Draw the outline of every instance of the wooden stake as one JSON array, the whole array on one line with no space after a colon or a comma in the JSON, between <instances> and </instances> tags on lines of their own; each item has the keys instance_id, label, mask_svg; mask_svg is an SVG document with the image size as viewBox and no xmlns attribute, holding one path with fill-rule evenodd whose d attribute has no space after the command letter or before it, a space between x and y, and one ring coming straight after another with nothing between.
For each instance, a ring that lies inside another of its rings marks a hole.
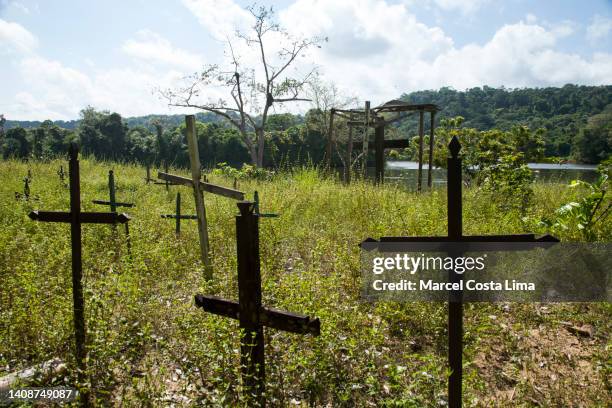
<instances>
[{"instance_id":1,"label":"wooden stake","mask_svg":"<svg viewBox=\"0 0 612 408\"><path fill-rule=\"evenodd\" d=\"M428 188L432 188L433 167L434 147L434 134L435 112L431 110L430 115L430 127L429 150L428 174Z\"/></svg>"},{"instance_id":2,"label":"wooden stake","mask_svg":"<svg viewBox=\"0 0 612 408\"><path fill-rule=\"evenodd\" d=\"M419 150L418 163L417 186L417 192L421 192L422 186L422 176L423 154L424 132L423 128L424 124L424 111L420 109L419 114Z\"/></svg>"}]
</instances>

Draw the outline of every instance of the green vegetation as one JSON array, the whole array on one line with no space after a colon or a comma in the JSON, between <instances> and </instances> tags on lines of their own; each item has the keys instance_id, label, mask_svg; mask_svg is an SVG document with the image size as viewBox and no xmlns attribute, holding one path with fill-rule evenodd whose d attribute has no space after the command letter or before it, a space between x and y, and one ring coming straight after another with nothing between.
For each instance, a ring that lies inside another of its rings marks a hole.
<instances>
[{"instance_id":1,"label":"green vegetation","mask_svg":"<svg viewBox=\"0 0 612 408\"><path fill-rule=\"evenodd\" d=\"M561 88L523 89L512 90L489 88L474 88L463 92L445 88L435 91L422 91L404 95L403 99L416 103L437 103L443 110L438 116L440 127L436 129L436 137L444 136L449 121L458 116L463 118L462 127L478 132L477 137L514 138L529 137L522 142L537 141L537 145L524 143L524 160L571 160L588 163L598 163L608 158L612 151L611 140L612 86L581 86L567 85ZM118 113L98 112L91 108L82 110L80 120L68 122L21 122L6 120L4 135L0 130L0 150L3 157L38 157L49 158L65 152L69 140L80 140L84 151L94 155L99 159L113 159L143 163L171 163L178 166L187 166L183 116L150 115L145 117L123 119ZM318 102L319 107L309 110L304 116L288 114L271 114L266 118L264 167L277 167L283 163L320 163L324 156L330 106ZM201 113L196 116L203 165L211 167L223 161L237 168L246 162L252 162L252 157L239 131L212 113ZM386 132L390 138L415 137L417 115L413 115ZM389 157L411 159L416 158L416 148L399 152L389 151ZM347 139L346 128L337 123L338 147L342 150ZM337 154L334 158L336 166L342 164ZM238 119L230 111L229 118Z\"/></svg>"},{"instance_id":2,"label":"green vegetation","mask_svg":"<svg viewBox=\"0 0 612 408\"><path fill-rule=\"evenodd\" d=\"M271 406L441 406L446 390L446 308L442 303L365 303L360 300L359 242L368 236L446 234L446 199L443 189L417 195L394 185L376 186L359 180L347 187L309 167L263 174L247 167L235 172L224 166L208 174L210 181L229 186L237 176L240 190L261 192L261 211L280 213L280 218L260 221L264 304L321 318L321 337L314 338L267 330L268 396ZM175 238L173 223L161 220L159 215L174 210L175 192L188 190L143 184L143 166L102 162L91 158L81 160L83 210L94 210L90 200L107 196L107 169L115 168L118 200L137 203L131 214L132 257L127 256L123 230L100 225L83 226L85 292L91 386L98 406L240 406L240 385L237 322L196 310L192 297L199 292L237 298L234 219L236 203L222 197L206 196L216 280L205 283L199 258L196 225L185 221L181 238ZM465 307L465 406L606 406L609 402L611 309L609 304L507 304L470 304ZM56 173L63 161L29 161L7 160L0 162L0 217L3 227L0 233L0 375L58 356L73 365L69 227L61 224L32 222L26 215L31 209L67 210L69 198ZM590 198L591 191L558 184L532 185L531 205L525 209L512 207L500 212L498 203L483 197L483 186L473 183L464 193L464 233L473 234L547 232L540 220L553 216L560 206ZM41 201L16 203L13 192L22 190L22 178L31 168L31 190ZM590 225L593 240L610 241L612 224L601 222ZM575 222L554 232L563 240L582 240L583 232ZM582 337L568 328L592 326L593 336ZM72 373L51 381L57 385L74 379ZM185 198L184 213L193 213L193 203Z\"/></svg>"}]
</instances>

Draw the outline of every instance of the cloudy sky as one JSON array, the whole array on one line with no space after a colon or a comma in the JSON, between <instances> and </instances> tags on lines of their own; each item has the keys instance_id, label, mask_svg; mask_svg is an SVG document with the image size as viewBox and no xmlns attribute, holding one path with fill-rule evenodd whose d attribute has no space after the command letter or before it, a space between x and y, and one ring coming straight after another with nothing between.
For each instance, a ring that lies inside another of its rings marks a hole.
<instances>
[{"instance_id":1,"label":"cloudy sky","mask_svg":"<svg viewBox=\"0 0 612 408\"><path fill-rule=\"evenodd\" d=\"M517 0L289 0L257 3L274 6L279 22L295 35L328 37L328 41L302 58L301 66L315 63L325 81L334 82L345 93L377 104L411 91L449 86L459 90L477 86L533 87L558 86L568 83L595 85L612 83L612 2L608 0L554 0L539 1ZM32 120L53 119L75 119L82 108L88 105L132 116L154 113L181 113L176 107L172 109L152 90L176 86L185 75L198 71L205 64L224 62L224 39L237 28L248 27L252 20L244 9L250 2L239 0L56 0L52 1L0 0L0 112L10 119ZM211 97L223 97L219 89L209 91ZM247 54L243 63L251 62Z\"/></svg>"}]
</instances>

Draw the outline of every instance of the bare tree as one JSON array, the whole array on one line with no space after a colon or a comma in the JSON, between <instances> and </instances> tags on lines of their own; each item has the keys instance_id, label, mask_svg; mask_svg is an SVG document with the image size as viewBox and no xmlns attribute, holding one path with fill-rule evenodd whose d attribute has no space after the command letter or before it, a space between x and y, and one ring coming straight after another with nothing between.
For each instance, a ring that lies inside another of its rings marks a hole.
<instances>
[{"instance_id":1,"label":"bare tree","mask_svg":"<svg viewBox=\"0 0 612 408\"><path fill-rule=\"evenodd\" d=\"M336 85L332 83L325 82L319 75L315 74L309 82L306 90L306 94L311 101L311 110L308 116L307 125L321 134L324 140L328 140L330 136L328 132L333 131L333 136L330 141L334 147L334 151L338 153L340 159L344 164L344 157L338 148L338 140L345 141L346 137L347 127L344 121L335 121L333 130L329 127L332 108L339 109L344 109L357 104L358 100L355 96L348 96L338 89Z\"/></svg>"},{"instance_id":2,"label":"bare tree","mask_svg":"<svg viewBox=\"0 0 612 408\"><path fill-rule=\"evenodd\" d=\"M305 86L316 71L316 66L296 77L291 76L288 69L311 47L320 47L320 42L327 40L316 37L310 38L295 38L274 21L274 12L272 8L250 6L247 9L252 17L253 23L247 33L237 31L232 38L227 38L225 43L229 66L224 68L214 64L205 66L202 72L188 77L186 86L176 89L168 89L160 92L168 101L170 106L197 108L220 116L237 129L250 152L252 163L259 167L263 165L266 123L270 109L274 104L309 100L300 96ZM200 96L214 87L220 87L229 92L230 98L202 101ZM244 56L234 46L240 43L246 46L248 51L256 51L258 62L249 66L242 63ZM270 44L278 49L274 52L268 52Z\"/></svg>"}]
</instances>

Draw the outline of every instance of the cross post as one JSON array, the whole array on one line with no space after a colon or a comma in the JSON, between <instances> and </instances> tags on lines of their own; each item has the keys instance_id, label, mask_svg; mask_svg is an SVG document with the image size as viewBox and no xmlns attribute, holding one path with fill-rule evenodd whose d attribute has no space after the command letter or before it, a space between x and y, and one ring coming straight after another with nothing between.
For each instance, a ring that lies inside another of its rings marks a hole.
<instances>
[{"instance_id":1,"label":"cross post","mask_svg":"<svg viewBox=\"0 0 612 408\"><path fill-rule=\"evenodd\" d=\"M60 181L63 185L64 184L65 174L64 170L62 165L61 164L59 171L57 173L60 179Z\"/></svg>"},{"instance_id":2,"label":"cross post","mask_svg":"<svg viewBox=\"0 0 612 408\"><path fill-rule=\"evenodd\" d=\"M33 211L28 214L32 220L46 222L57 222L70 223L71 229L71 255L72 277L73 314L75 345L75 358L78 370L78 380L81 385L86 382L86 331L84 313L84 304L82 280L82 256L81 223L102 223L106 224L127 223L130 219L126 214L90 212L81 212L80 197L80 174L78 156L78 146L72 142L69 152L70 212ZM89 403L86 393L80 393L81 405L88 405Z\"/></svg>"},{"instance_id":3,"label":"cross post","mask_svg":"<svg viewBox=\"0 0 612 408\"><path fill-rule=\"evenodd\" d=\"M161 218L170 219L174 218L176 220L175 225L176 223L175 229L176 235L179 236L180 234L180 223L182 219L197 219L197 215L181 215L181 198L180 193L177 193L176 200L176 214L167 214L161 215Z\"/></svg>"},{"instance_id":4,"label":"cross post","mask_svg":"<svg viewBox=\"0 0 612 408\"><path fill-rule=\"evenodd\" d=\"M310 334L317 337L320 333L320 323L319 319L266 307L262 305L262 300L259 243L259 216L255 211L255 202L243 201L238 203L240 213L236 218L236 229L238 272L238 302L228 300L213 296L199 294L195 296L195 305L208 312L239 320L240 329L245 333L241 340L241 356L242 378L245 390L248 406L265 406L265 369L264 346L264 326L299 334Z\"/></svg>"},{"instance_id":5,"label":"cross post","mask_svg":"<svg viewBox=\"0 0 612 408\"><path fill-rule=\"evenodd\" d=\"M467 243L516 242L531 243L539 246L560 241L556 238L549 235L538 237L532 234L464 236L462 232L462 161L459 155L461 145L455 135L449 144L450 156L447 161L447 236L395 237L382 237L377 241L369 238L362 242L412 243L424 242ZM450 290L449 295L448 322L448 363L451 371L448 381L448 402L449 408L460 408L462 404L462 371L463 333L463 290ZM463 275L450 269L449 274L449 282L453 283L462 281ZM459 250L451 250L449 255L455 257L462 256Z\"/></svg>"}]
</instances>

